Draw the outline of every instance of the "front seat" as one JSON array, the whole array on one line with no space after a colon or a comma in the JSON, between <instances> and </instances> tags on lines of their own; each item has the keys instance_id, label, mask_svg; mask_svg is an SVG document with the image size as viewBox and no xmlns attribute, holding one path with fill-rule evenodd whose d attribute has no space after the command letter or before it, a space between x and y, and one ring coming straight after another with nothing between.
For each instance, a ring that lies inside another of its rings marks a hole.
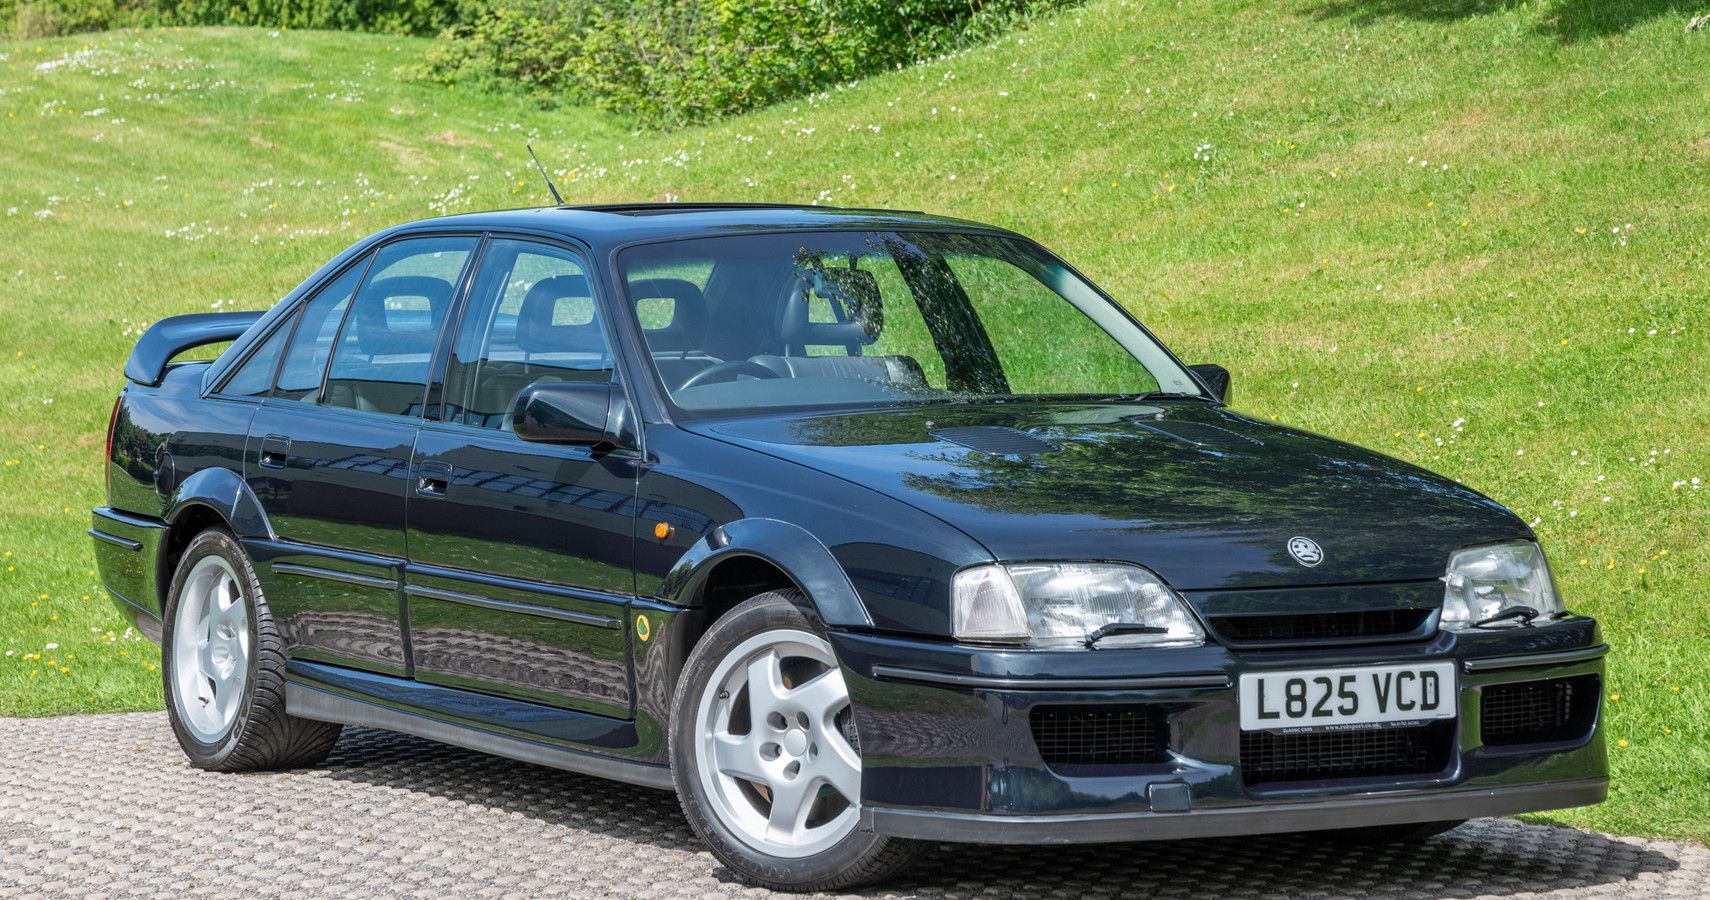
<instances>
[{"instance_id":1,"label":"front seat","mask_svg":"<svg viewBox=\"0 0 1710 900\"><path fill-rule=\"evenodd\" d=\"M642 330L648 348L663 381L671 388L680 385L694 375L723 361L706 353L704 349L709 327L708 305L700 288L693 283L682 279L664 278L644 278L629 282L629 296L640 318L645 302L664 299L671 301L671 318L663 324L651 323L642 317Z\"/></svg>"},{"instance_id":2,"label":"front seat","mask_svg":"<svg viewBox=\"0 0 1710 900\"><path fill-rule=\"evenodd\" d=\"M779 316L778 332L785 354L756 356L753 361L785 377L843 378L920 388L927 386L924 370L916 359L901 355L860 355L863 348L878 342L883 326L882 297L874 275L859 269L829 268L812 271L790 280ZM827 300L835 322L812 322L812 294ZM841 348L843 355L808 355L810 347Z\"/></svg>"}]
</instances>

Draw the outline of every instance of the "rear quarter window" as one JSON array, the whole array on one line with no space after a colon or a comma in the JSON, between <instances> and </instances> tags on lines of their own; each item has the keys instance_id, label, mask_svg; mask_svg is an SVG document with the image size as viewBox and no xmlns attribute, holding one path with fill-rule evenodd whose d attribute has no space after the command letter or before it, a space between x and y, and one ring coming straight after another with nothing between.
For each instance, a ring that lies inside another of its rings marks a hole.
<instances>
[{"instance_id":1,"label":"rear quarter window","mask_svg":"<svg viewBox=\"0 0 1710 900\"><path fill-rule=\"evenodd\" d=\"M226 382L219 392L223 395L241 397L263 397L270 391L278 362L290 333L293 322L288 320L273 331Z\"/></svg>"}]
</instances>

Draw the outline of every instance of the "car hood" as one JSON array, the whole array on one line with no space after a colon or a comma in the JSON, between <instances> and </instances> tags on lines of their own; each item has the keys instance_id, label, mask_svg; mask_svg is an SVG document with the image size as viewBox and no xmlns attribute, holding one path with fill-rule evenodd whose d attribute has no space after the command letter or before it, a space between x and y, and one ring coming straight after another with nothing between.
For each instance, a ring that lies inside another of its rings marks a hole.
<instances>
[{"instance_id":1,"label":"car hood","mask_svg":"<svg viewBox=\"0 0 1710 900\"><path fill-rule=\"evenodd\" d=\"M1149 567L1180 591L1431 580L1442 576L1450 552L1479 542L1531 538L1531 531L1505 508L1467 487L1397 460L1325 437L1257 421L1202 403L1053 403L1033 401L940 406L728 420L696 426L697 431L863 485L928 512L982 543L998 561L1060 559L1126 561ZM1307 538L1321 549L1317 563L1307 566L1290 552L1295 538Z\"/></svg>"}]
</instances>

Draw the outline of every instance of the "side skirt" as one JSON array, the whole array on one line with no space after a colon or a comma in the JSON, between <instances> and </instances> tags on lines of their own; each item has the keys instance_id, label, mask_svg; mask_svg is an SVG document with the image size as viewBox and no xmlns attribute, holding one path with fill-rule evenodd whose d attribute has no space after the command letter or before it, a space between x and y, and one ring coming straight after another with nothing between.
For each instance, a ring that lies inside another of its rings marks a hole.
<instances>
[{"instance_id":1,"label":"side skirt","mask_svg":"<svg viewBox=\"0 0 1710 900\"><path fill-rule=\"evenodd\" d=\"M672 775L667 766L617 758L540 740L506 734L459 719L400 702L419 691L441 702L448 696L460 695L489 714L496 705L514 706L517 724L538 727L544 715L571 727L554 729L563 732L624 731L631 723L447 688L294 660L287 667L286 706L289 714L308 719L384 729L521 761L657 789L673 790ZM375 690L360 692L333 686L345 681L356 681Z\"/></svg>"}]
</instances>

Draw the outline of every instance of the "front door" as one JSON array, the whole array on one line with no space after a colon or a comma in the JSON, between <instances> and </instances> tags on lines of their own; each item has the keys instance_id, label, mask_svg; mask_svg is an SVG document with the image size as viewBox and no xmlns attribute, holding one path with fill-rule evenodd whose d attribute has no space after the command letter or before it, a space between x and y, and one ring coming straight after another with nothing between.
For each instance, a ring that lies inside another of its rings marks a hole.
<instances>
[{"instance_id":1,"label":"front door","mask_svg":"<svg viewBox=\"0 0 1710 900\"><path fill-rule=\"evenodd\" d=\"M356 263L315 294L298 315L273 390L252 419L244 463L245 478L269 517L277 539L247 542L261 572L269 604L290 656L407 676L408 657L401 617L401 577L405 554L405 512L410 456L420 425L428 373L439 334L478 237L408 238L390 243Z\"/></svg>"},{"instance_id":2,"label":"front door","mask_svg":"<svg viewBox=\"0 0 1710 900\"><path fill-rule=\"evenodd\" d=\"M552 244L496 238L488 244L456 332L441 396L417 440L409 502L408 619L416 679L623 718L631 716L627 617L632 585L635 460L586 448L529 444L510 430L511 404L524 387L538 381L611 381L615 374L607 336L581 254Z\"/></svg>"}]
</instances>

